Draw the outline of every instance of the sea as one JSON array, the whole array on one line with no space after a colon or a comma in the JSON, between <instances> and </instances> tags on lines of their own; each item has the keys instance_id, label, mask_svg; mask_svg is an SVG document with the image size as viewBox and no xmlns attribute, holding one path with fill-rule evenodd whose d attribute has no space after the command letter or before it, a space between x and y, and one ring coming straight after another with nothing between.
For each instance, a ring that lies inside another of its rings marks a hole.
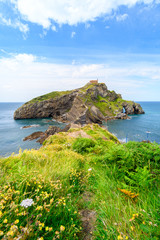
<instances>
[{"instance_id":1,"label":"sea","mask_svg":"<svg viewBox=\"0 0 160 240\"><path fill-rule=\"evenodd\" d=\"M39 131L44 131L48 129L49 125L57 126L63 128L65 124L49 119L38 119L16 120L13 119L14 111L24 103L0 103L0 157L7 157L13 153L17 154L19 151L19 149L38 149L42 146L34 140L30 141L23 141L24 138L34 132ZM136 115L131 115L130 119L124 120L111 120L103 125L112 133L122 142L135 141L139 141L148 140L152 142L156 142L160 144L160 102L137 102L140 103L146 114ZM32 126L29 128L22 128L25 126Z\"/></svg>"}]
</instances>

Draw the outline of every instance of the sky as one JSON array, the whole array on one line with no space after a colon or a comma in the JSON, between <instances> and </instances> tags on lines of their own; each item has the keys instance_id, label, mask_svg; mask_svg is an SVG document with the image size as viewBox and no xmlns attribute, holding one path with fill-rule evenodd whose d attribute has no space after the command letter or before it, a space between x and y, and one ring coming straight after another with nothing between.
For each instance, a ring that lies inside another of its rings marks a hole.
<instances>
[{"instance_id":1,"label":"sky","mask_svg":"<svg viewBox=\"0 0 160 240\"><path fill-rule=\"evenodd\" d=\"M70 90L84 86L88 81L97 79L106 84L109 90L114 90L122 95L123 99L137 101L160 101L160 0L55 0L0 0L0 102L25 102L35 97L54 91Z\"/></svg>"}]
</instances>

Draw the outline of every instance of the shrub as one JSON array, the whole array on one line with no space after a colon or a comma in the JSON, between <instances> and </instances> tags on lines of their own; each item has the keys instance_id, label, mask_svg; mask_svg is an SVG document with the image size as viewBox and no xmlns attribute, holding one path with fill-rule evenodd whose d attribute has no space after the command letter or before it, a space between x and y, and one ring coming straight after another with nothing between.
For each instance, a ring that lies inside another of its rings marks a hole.
<instances>
[{"instance_id":1,"label":"shrub","mask_svg":"<svg viewBox=\"0 0 160 240\"><path fill-rule=\"evenodd\" d=\"M95 147L96 144L94 140L86 138L77 138L73 144L73 150L74 150L79 153L81 153L90 152L93 147Z\"/></svg>"}]
</instances>

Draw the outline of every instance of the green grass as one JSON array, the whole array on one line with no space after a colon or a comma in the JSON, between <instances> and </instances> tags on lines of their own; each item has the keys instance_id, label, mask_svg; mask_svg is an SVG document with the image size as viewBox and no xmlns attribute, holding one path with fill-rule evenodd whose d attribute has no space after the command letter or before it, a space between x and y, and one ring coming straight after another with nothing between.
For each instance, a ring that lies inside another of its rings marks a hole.
<instances>
[{"instance_id":1,"label":"green grass","mask_svg":"<svg viewBox=\"0 0 160 240\"><path fill-rule=\"evenodd\" d=\"M36 102L40 102L46 100L52 99L63 96L64 95L69 94L73 91L71 90L69 91L55 91L41 96L34 98L30 101L25 103L26 104L32 104Z\"/></svg>"},{"instance_id":2,"label":"green grass","mask_svg":"<svg viewBox=\"0 0 160 240\"><path fill-rule=\"evenodd\" d=\"M158 231L159 217L159 207L158 202L159 194L158 190L159 178L160 146L156 143L152 144L145 143L131 142L124 144L120 144L116 137L104 129L95 124L86 126L80 129L88 134L91 138L75 138L68 136L68 133L61 133L48 138L39 150L28 150L22 151L17 155L12 154L9 158L0 159L0 239L37 239L41 240L60 239L83 239L84 234L80 214L81 210L87 208L96 212L96 222L94 227L93 238L98 240L105 239L120 239L149 240L151 239L158 240L160 236ZM27 198L32 199L34 203L30 206L26 208L21 205L22 201ZM85 202L83 194L90 191L91 195L89 202ZM72 133L77 130L72 129L68 132Z\"/></svg>"}]
</instances>

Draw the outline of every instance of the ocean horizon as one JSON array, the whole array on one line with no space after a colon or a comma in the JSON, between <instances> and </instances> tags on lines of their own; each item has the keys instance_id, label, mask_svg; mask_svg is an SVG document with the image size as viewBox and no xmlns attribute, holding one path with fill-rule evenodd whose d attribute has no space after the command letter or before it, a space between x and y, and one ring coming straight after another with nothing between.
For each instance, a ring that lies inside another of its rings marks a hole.
<instances>
[{"instance_id":1,"label":"ocean horizon","mask_svg":"<svg viewBox=\"0 0 160 240\"><path fill-rule=\"evenodd\" d=\"M24 103L17 102L1 102L0 105L0 156L6 157L13 153L18 153L20 149L38 149L42 146L34 140L32 141L23 141L23 138L29 135L34 132L39 131L45 131L51 125L62 127L65 125L54 120L48 121L48 119L34 119L14 120L13 117L14 111ZM140 103L146 114L135 115L131 115L130 119L124 120L111 120L104 124L105 127L118 138L121 142L135 141L139 141L148 140L152 142L156 142L160 145L160 126L159 122L160 116L160 101L143 101L135 101ZM23 127L29 125L33 127L24 129Z\"/></svg>"}]
</instances>

